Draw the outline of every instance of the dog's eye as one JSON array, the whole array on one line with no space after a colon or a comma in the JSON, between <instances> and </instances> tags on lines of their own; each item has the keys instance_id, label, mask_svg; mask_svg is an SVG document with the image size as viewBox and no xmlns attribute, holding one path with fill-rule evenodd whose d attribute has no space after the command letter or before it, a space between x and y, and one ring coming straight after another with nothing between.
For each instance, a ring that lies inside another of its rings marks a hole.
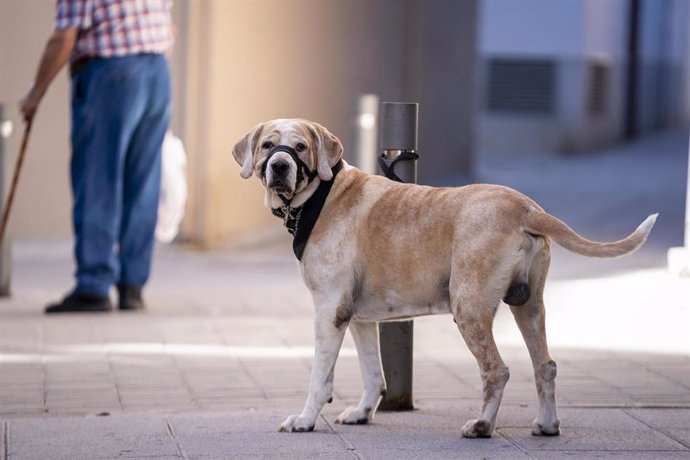
<instances>
[{"instance_id":1,"label":"dog's eye","mask_svg":"<svg viewBox=\"0 0 690 460\"><path fill-rule=\"evenodd\" d=\"M262 144L262 148L265 149L269 149L273 147L275 145L270 141L266 141Z\"/></svg>"},{"instance_id":2,"label":"dog's eye","mask_svg":"<svg viewBox=\"0 0 690 460\"><path fill-rule=\"evenodd\" d=\"M295 149L297 152L301 152L305 150L306 149L306 145L305 144L300 142L296 144Z\"/></svg>"}]
</instances>

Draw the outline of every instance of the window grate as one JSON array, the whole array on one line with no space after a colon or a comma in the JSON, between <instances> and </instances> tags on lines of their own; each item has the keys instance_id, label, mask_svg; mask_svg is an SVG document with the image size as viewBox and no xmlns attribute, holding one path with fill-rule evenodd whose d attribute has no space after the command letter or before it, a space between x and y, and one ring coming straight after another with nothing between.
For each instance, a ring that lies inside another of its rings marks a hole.
<instances>
[{"instance_id":1,"label":"window grate","mask_svg":"<svg viewBox=\"0 0 690 460\"><path fill-rule=\"evenodd\" d=\"M538 114L549 114L554 112L555 107L556 63L551 60L517 59L496 58L489 61L489 79L487 106L490 111L505 112L526 112Z\"/></svg>"}]
</instances>

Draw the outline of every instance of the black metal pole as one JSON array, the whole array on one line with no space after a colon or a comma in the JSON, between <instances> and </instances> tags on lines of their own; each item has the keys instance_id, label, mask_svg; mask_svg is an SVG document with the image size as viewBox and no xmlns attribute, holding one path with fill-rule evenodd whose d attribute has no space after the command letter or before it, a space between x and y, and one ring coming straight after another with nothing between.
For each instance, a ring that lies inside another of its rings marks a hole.
<instances>
[{"instance_id":1,"label":"black metal pole","mask_svg":"<svg viewBox=\"0 0 690 460\"><path fill-rule=\"evenodd\" d=\"M413 409L413 321L383 322L379 324L380 342L382 362L387 386L387 392L378 409L400 411ZM406 153L416 154L418 131L418 103L383 103L380 117L381 135L381 145L383 160L388 165L399 156ZM417 163L416 158L397 162L389 167L394 168L394 173L402 182L417 183Z\"/></svg>"}]
</instances>

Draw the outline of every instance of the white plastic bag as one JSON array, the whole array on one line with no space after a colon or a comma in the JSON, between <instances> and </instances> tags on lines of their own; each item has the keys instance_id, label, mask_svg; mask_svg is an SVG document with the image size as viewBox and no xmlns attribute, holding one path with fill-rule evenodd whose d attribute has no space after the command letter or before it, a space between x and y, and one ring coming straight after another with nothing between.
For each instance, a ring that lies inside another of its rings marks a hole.
<instances>
[{"instance_id":1,"label":"white plastic bag","mask_svg":"<svg viewBox=\"0 0 690 460\"><path fill-rule=\"evenodd\" d=\"M168 129L162 146L161 185L157 224L155 232L156 240L163 243L169 243L173 241L179 230L180 224L184 215L187 197L186 166L187 161L184 146L181 140L175 136Z\"/></svg>"}]
</instances>

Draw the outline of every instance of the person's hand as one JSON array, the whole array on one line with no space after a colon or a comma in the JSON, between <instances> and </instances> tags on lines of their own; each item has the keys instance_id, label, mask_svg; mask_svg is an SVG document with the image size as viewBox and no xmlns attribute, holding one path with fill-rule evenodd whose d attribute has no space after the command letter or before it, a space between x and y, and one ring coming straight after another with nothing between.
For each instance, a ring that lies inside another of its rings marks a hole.
<instances>
[{"instance_id":1,"label":"person's hand","mask_svg":"<svg viewBox=\"0 0 690 460\"><path fill-rule=\"evenodd\" d=\"M19 108L25 120L31 119L35 114L37 110L43 95L43 93L37 90L35 86L32 86L25 96L25 97L20 100L19 104Z\"/></svg>"}]
</instances>

